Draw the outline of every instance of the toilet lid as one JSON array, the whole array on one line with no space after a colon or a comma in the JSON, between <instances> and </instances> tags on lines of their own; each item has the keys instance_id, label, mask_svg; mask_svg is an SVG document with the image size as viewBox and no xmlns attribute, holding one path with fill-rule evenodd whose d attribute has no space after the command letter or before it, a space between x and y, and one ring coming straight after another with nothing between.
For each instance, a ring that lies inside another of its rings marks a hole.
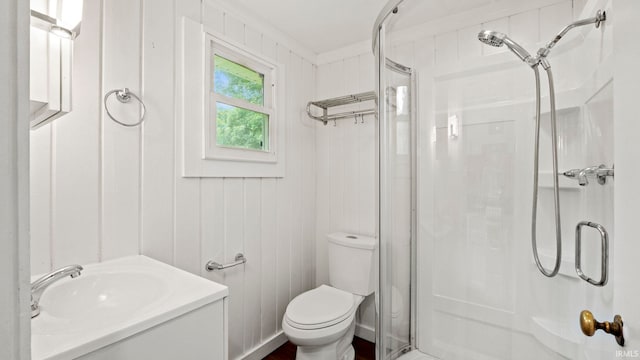
<instances>
[{"instance_id":1,"label":"toilet lid","mask_svg":"<svg viewBox=\"0 0 640 360\"><path fill-rule=\"evenodd\" d=\"M324 285L301 294L292 300L289 304L286 310L285 317L289 324L293 327L301 329L317 329L331 326L344 320L353 314L356 303L354 297L351 293Z\"/></svg>"}]
</instances>

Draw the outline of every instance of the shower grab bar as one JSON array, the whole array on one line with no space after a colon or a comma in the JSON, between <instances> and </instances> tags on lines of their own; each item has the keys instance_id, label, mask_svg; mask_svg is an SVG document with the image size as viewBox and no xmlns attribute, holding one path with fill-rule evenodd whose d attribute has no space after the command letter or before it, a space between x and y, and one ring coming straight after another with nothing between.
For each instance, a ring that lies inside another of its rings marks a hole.
<instances>
[{"instance_id":1,"label":"shower grab bar","mask_svg":"<svg viewBox=\"0 0 640 360\"><path fill-rule=\"evenodd\" d=\"M211 271L222 270L240 265L241 265L247 262L247 261L246 257L241 253L237 253L235 257L235 261L231 263L223 264L216 262L212 260L208 261L205 267L207 271Z\"/></svg>"},{"instance_id":2,"label":"shower grab bar","mask_svg":"<svg viewBox=\"0 0 640 360\"><path fill-rule=\"evenodd\" d=\"M608 251L609 249L608 234L605 228L599 224L587 221L582 221L577 224L575 232L575 268L577 273L580 278L595 286L601 287L607 284L608 278ZM601 242L601 277L599 281L596 281L585 275L582 269L581 262L581 234L583 225L597 229L600 234Z\"/></svg>"},{"instance_id":3,"label":"shower grab bar","mask_svg":"<svg viewBox=\"0 0 640 360\"><path fill-rule=\"evenodd\" d=\"M341 119L363 117L367 115L374 115L377 113L375 108L337 113L329 114L329 109L331 108L368 101L375 100L377 95L372 91L338 97L317 101L311 101L307 103L306 111L308 116L312 119L323 122L324 126L330 121L340 120ZM314 115L311 110L312 105L322 110L322 115Z\"/></svg>"}]
</instances>

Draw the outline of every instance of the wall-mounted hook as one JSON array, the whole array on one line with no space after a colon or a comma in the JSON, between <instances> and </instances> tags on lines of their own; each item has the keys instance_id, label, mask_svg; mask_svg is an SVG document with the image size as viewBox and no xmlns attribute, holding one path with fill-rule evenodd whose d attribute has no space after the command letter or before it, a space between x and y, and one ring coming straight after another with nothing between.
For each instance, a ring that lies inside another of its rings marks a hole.
<instances>
[{"instance_id":1,"label":"wall-mounted hook","mask_svg":"<svg viewBox=\"0 0 640 360\"><path fill-rule=\"evenodd\" d=\"M361 114L361 123L364 124L364 114Z\"/></svg>"},{"instance_id":2,"label":"wall-mounted hook","mask_svg":"<svg viewBox=\"0 0 640 360\"><path fill-rule=\"evenodd\" d=\"M337 125L336 119L333 119L334 125L335 128Z\"/></svg>"}]
</instances>

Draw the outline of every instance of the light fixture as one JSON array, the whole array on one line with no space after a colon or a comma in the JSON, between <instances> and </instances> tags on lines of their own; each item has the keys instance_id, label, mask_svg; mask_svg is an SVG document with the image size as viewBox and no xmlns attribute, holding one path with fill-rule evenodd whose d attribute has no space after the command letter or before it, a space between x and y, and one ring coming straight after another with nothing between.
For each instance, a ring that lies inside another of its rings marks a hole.
<instances>
[{"instance_id":1,"label":"light fixture","mask_svg":"<svg viewBox=\"0 0 640 360\"><path fill-rule=\"evenodd\" d=\"M52 33L63 38L75 39L79 35L82 17L83 0L49 0L49 13L56 17L53 17L35 10L31 10L31 24L36 27Z\"/></svg>"}]
</instances>

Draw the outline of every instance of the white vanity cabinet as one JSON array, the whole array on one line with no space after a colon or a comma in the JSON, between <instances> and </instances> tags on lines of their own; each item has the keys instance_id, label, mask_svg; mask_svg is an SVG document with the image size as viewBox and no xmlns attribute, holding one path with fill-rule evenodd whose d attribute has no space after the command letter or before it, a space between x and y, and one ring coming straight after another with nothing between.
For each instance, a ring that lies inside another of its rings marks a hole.
<instances>
[{"instance_id":1,"label":"white vanity cabinet","mask_svg":"<svg viewBox=\"0 0 640 360\"><path fill-rule=\"evenodd\" d=\"M226 316L225 311L227 304L227 297L216 302L212 303L122 340L77 358L84 360L134 360L145 359L164 360L189 359L227 360Z\"/></svg>"},{"instance_id":2,"label":"white vanity cabinet","mask_svg":"<svg viewBox=\"0 0 640 360\"><path fill-rule=\"evenodd\" d=\"M83 265L82 275L74 279L66 277L51 285L43 294L40 300L40 314L31 320L32 360L67 360L72 359L95 360L186 360L191 359L228 360L228 291L227 287L144 256L130 256L92 264Z\"/></svg>"}]
</instances>

